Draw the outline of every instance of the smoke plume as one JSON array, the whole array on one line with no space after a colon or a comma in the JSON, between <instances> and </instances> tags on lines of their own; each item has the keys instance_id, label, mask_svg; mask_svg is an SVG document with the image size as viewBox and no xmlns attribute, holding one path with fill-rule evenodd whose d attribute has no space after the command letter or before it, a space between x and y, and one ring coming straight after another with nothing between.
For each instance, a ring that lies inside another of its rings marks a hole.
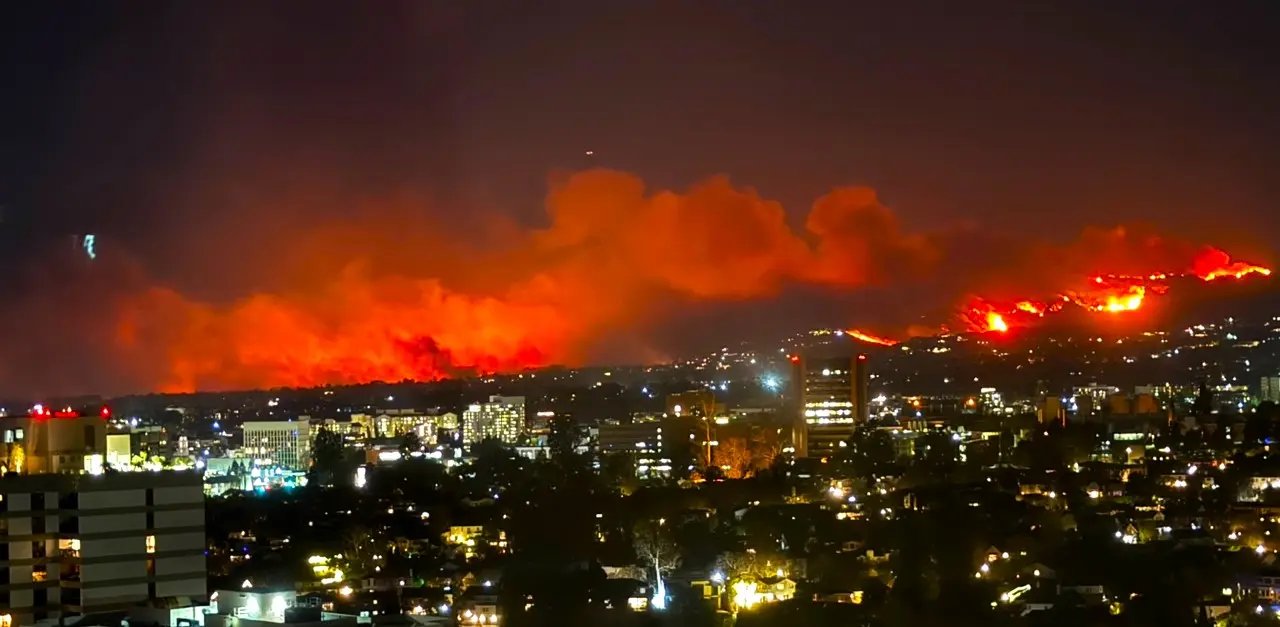
<instances>
[{"instance_id":1,"label":"smoke plume","mask_svg":"<svg viewBox=\"0 0 1280 627\"><path fill-rule=\"evenodd\" d=\"M816 200L803 220L796 223L780 203L717 176L680 191L650 189L635 174L594 169L555 178L545 199L546 221L532 229L493 220L463 232L431 222L419 198L373 200L353 217L311 225L278 240L270 251L231 251L254 261L253 285L228 298L203 297L167 284L120 252L104 248L98 260L67 262L32 280L32 296L5 311L0 376L6 393L177 391L432 379L471 373L590 362L602 345L625 337L631 359L652 359L657 349L644 340L643 330L675 317L689 303L765 300L795 285L840 292L871 286L926 286L938 295L938 324L955 323L945 312L964 294L979 294L1035 317L1065 294L1084 294L1089 277L1177 272L1238 274L1246 267L1225 256L1207 261L1201 244L1165 237L1143 228L1088 229L1070 243L1031 242L968 231L913 232L866 187L838 188ZM856 324L856 312L832 311L831 324ZM1043 299L1019 306L1027 293ZM979 313L982 321L1005 305ZM914 319L902 319L899 334Z\"/></svg>"}]
</instances>

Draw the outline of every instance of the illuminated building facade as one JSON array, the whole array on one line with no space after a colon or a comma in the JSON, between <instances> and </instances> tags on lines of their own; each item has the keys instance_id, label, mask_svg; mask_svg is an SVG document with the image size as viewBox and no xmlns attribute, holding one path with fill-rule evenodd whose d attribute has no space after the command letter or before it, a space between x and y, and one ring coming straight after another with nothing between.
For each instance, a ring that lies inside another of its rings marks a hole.
<instances>
[{"instance_id":1,"label":"illuminated building facade","mask_svg":"<svg viewBox=\"0 0 1280 627\"><path fill-rule=\"evenodd\" d=\"M463 414L462 423L462 439L468 445L473 445L488 439L493 439L509 444L515 444L524 430L525 418L525 398L516 396L491 396L488 402L470 405Z\"/></svg>"},{"instance_id":2,"label":"illuminated building facade","mask_svg":"<svg viewBox=\"0 0 1280 627\"><path fill-rule=\"evenodd\" d=\"M637 475L642 477L659 476L668 476L672 469L672 461L666 449L663 439L664 423L670 431L673 421L662 421L652 420L623 424L601 424L598 428L597 442L599 451L604 454L622 454L633 455L636 465Z\"/></svg>"},{"instance_id":3,"label":"illuminated building facade","mask_svg":"<svg viewBox=\"0 0 1280 627\"><path fill-rule=\"evenodd\" d=\"M415 410L389 410L376 414L352 414L352 423L362 424L368 437L377 438L397 438L409 433L415 434L424 445L436 445L441 430L454 431L458 429L458 417L455 413L433 414L425 414Z\"/></svg>"},{"instance_id":4,"label":"illuminated building facade","mask_svg":"<svg viewBox=\"0 0 1280 627\"><path fill-rule=\"evenodd\" d=\"M123 609L152 600L173 597L203 598L206 592L204 497L199 473L166 471L142 473L80 474L42 474L6 478L0 485L0 547L0 607L9 608L17 625L40 621Z\"/></svg>"},{"instance_id":5,"label":"illuminated building facade","mask_svg":"<svg viewBox=\"0 0 1280 627\"><path fill-rule=\"evenodd\" d=\"M1260 386L1259 401L1264 402L1270 401L1271 402L1280 403L1280 376L1270 376L1261 378Z\"/></svg>"},{"instance_id":6,"label":"illuminated building facade","mask_svg":"<svg viewBox=\"0 0 1280 627\"><path fill-rule=\"evenodd\" d=\"M3 438L0 448L0 473L14 472L23 474L101 472L106 452L107 420L98 415L84 415L68 410L53 412L37 406L29 416L0 418L0 434Z\"/></svg>"},{"instance_id":7,"label":"illuminated building facade","mask_svg":"<svg viewBox=\"0 0 1280 627\"><path fill-rule=\"evenodd\" d=\"M270 460L280 467L295 471L306 471L310 464L310 421L304 418L296 421L257 421L245 422L243 426L244 446L242 453L245 457L262 460Z\"/></svg>"},{"instance_id":8,"label":"illuminated building facade","mask_svg":"<svg viewBox=\"0 0 1280 627\"><path fill-rule=\"evenodd\" d=\"M800 457L825 457L834 452L841 442L850 437L856 425L864 423L867 419L868 403L868 375L865 355L852 355L829 349L792 357L794 394L800 401L793 435L796 455Z\"/></svg>"}]
</instances>

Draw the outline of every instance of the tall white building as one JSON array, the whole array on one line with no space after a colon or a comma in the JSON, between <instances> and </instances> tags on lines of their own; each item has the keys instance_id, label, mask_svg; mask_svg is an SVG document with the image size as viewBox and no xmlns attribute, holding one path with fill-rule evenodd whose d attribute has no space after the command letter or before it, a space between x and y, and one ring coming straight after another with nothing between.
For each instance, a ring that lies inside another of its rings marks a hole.
<instances>
[{"instance_id":1,"label":"tall white building","mask_svg":"<svg viewBox=\"0 0 1280 627\"><path fill-rule=\"evenodd\" d=\"M270 460L276 465L293 471L305 471L309 469L311 459L310 450L310 423L308 419L303 418L295 421L253 421L243 423L244 445L244 454L255 459Z\"/></svg>"},{"instance_id":2,"label":"tall white building","mask_svg":"<svg viewBox=\"0 0 1280 627\"><path fill-rule=\"evenodd\" d=\"M26 625L39 621L124 609L151 600L174 597L202 599L206 593L204 499L200 474L194 472L169 471L140 473L78 474L44 474L6 477L0 484L0 607L12 615L13 624Z\"/></svg>"},{"instance_id":3,"label":"tall white building","mask_svg":"<svg viewBox=\"0 0 1280 627\"><path fill-rule=\"evenodd\" d=\"M487 439L495 439L508 444L515 444L524 429L525 421L525 398L521 396L490 396L489 402L470 405L463 414L462 425L462 436L464 444L473 445Z\"/></svg>"},{"instance_id":4,"label":"tall white building","mask_svg":"<svg viewBox=\"0 0 1280 627\"><path fill-rule=\"evenodd\" d=\"M1261 378L1259 400L1264 402L1268 401L1280 403L1280 376L1270 376Z\"/></svg>"}]
</instances>

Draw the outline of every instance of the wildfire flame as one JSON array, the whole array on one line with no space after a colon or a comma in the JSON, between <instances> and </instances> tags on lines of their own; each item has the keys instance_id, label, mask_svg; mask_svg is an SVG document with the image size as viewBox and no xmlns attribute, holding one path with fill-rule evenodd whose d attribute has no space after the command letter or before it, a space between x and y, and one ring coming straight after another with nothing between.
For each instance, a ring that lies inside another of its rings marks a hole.
<instances>
[{"instance_id":1,"label":"wildfire flame","mask_svg":"<svg viewBox=\"0 0 1280 627\"><path fill-rule=\"evenodd\" d=\"M1164 294L1169 290L1169 281L1176 278L1195 277L1207 282L1227 277L1241 279L1251 275L1270 276L1271 269L1261 266L1234 260L1225 252L1208 246L1195 257L1189 269L1179 272L1155 272L1144 275L1097 275L1088 280L1084 288L1058 294L1050 305L1034 299L1022 300L1003 305L980 298L973 299L962 308L960 317L971 332L1008 332L1012 322L1029 323L1031 317L1042 317L1047 313L1059 312L1065 304L1071 304L1091 312L1118 314L1139 311L1149 296Z\"/></svg>"},{"instance_id":2,"label":"wildfire flame","mask_svg":"<svg viewBox=\"0 0 1280 627\"><path fill-rule=\"evenodd\" d=\"M855 339L868 343L886 346L894 346L898 344L898 341L868 333L857 329L849 329L844 332Z\"/></svg>"},{"instance_id":3,"label":"wildfire flame","mask_svg":"<svg viewBox=\"0 0 1280 627\"><path fill-rule=\"evenodd\" d=\"M1001 314L994 312L988 312L986 317L987 329L998 332L1007 332L1009 329L1008 325Z\"/></svg>"},{"instance_id":4,"label":"wildfire flame","mask_svg":"<svg viewBox=\"0 0 1280 627\"><path fill-rule=\"evenodd\" d=\"M1233 261L1227 253L1215 248L1209 248L1194 263L1191 272L1206 282L1226 277L1239 279L1251 274L1258 274L1262 276L1270 276L1272 270L1264 267L1238 261Z\"/></svg>"}]
</instances>

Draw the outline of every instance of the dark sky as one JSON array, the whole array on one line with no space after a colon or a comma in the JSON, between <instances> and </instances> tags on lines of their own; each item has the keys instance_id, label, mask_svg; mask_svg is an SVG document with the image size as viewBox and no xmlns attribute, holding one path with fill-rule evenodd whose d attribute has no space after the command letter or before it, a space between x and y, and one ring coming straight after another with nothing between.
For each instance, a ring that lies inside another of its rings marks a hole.
<instances>
[{"instance_id":1,"label":"dark sky","mask_svg":"<svg viewBox=\"0 0 1280 627\"><path fill-rule=\"evenodd\" d=\"M1016 235L1068 239L1083 226L1142 220L1166 224L1171 231L1247 242L1253 251L1269 251L1279 237L1280 85L1280 5L1275 2L737 2L429 2L7 3L0 9L3 140L0 145L0 286L10 290L33 256L82 232L99 233L101 247L126 250L154 276L188 290L232 295L254 280L251 264L210 264L211 258L255 258L311 220L360 209L349 204L299 201L247 215L238 210L288 190L322 198L411 192L433 199L439 219L466 227L473 212L500 212L523 224L538 223L549 172L600 165L636 173L654 185L681 187L719 172L784 203L797 221L812 200L838 184L868 184L915 229L967 223Z\"/></svg>"},{"instance_id":2,"label":"dark sky","mask_svg":"<svg viewBox=\"0 0 1280 627\"><path fill-rule=\"evenodd\" d=\"M218 199L192 198L185 190L215 180L227 196L256 193L323 172L328 184L370 188L410 185L462 202L535 219L550 169L587 166L584 150L596 151L595 163L636 172L655 184L682 186L708 174L727 173L798 210L834 184L871 183L896 210L919 222L973 220L1014 231L1074 229L1082 223L1138 218L1189 224L1235 221L1275 238L1280 96L1277 5L1273 2L977 2L906 2L859 8L853 3L734 2L652 3L549 2L227 3L13 3L5 6L0 187L6 249L34 234L101 230L146 256L173 254L171 239L208 225Z\"/></svg>"}]
</instances>

